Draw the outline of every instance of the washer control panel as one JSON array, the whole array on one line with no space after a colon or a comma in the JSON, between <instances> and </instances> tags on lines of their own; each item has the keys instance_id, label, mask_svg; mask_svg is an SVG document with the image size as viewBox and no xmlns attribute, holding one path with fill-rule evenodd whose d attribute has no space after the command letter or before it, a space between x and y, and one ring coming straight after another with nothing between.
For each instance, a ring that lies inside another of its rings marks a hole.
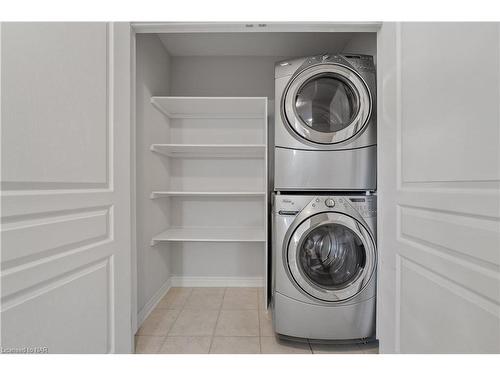
<instances>
[{"instance_id":1,"label":"washer control panel","mask_svg":"<svg viewBox=\"0 0 500 375\"><path fill-rule=\"evenodd\" d=\"M274 212L280 215L285 216L291 216L297 214L309 204L314 197L310 196L302 196L284 195L279 194L275 195L273 208Z\"/></svg>"},{"instance_id":2,"label":"washer control panel","mask_svg":"<svg viewBox=\"0 0 500 375\"><path fill-rule=\"evenodd\" d=\"M377 212L376 201L376 196L361 196L357 197L348 197L344 198L345 203L350 205L357 211L362 215L360 216L367 218L372 217L376 217Z\"/></svg>"},{"instance_id":3,"label":"washer control panel","mask_svg":"<svg viewBox=\"0 0 500 375\"><path fill-rule=\"evenodd\" d=\"M348 211L355 209L362 217L367 218L376 217L376 208L377 199L375 195L361 195L339 196L320 195L316 196L284 195L276 195L274 202L274 211L282 216L294 216L298 214L306 207L310 207L317 210Z\"/></svg>"}]
</instances>

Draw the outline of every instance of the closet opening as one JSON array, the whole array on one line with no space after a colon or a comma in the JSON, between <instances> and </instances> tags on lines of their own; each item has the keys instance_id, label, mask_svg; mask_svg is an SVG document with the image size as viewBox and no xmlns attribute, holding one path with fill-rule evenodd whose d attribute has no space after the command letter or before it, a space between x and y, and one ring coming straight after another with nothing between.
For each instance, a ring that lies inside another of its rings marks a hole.
<instances>
[{"instance_id":1,"label":"closet opening","mask_svg":"<svg viewBox=\"0 0 500 375\"><path fill-rule=\"evenodd\" d=\"M138 327L171 287L262 287L260 305L267 306L271 283L270 254L271 235L269 216L273 183L273 126L275 97L275 64L292 58L325 54L367 54L376 57L376 32L361 29L351 32L264 32L138 32L135 37L135 136L133 147L135 151L135 190L133 206L136 264L135 301Z\"/></svg>"}]
</instances>

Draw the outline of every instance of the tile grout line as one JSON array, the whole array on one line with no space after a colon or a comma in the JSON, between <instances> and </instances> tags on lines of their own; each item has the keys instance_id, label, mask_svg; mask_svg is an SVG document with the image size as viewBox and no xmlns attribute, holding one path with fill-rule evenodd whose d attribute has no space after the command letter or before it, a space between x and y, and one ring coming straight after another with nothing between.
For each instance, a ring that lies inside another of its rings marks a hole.
<instances>
[{"instance_id":1,"label":"tile grout line","mask_svg":"<svg viewBox=\"0 0 500 375\"><path fill-rule=\"evenodd\" d=\"M217 317L213 330L212 334L209 348L208 353L209 355L211 350L213 342L215 338L215 334L219 320L220 315L221 313L225 298L227 290L227 286L224 290L223 297L219 309Z\"/></svg>"},{"instance_id":2,"label":"tile grout line","mask_svg":"<svg viewBox=\"0 0 500 375\"><path fill-rule=\"evenodd\" d=\"M311 352L311 354L315 354L314 353L312 346L312 345L309 339L307 339L307 341L309 348Z\"/></svg>"},{"instance_id":3,"label":"tile grout line","mask_svg":"<svg viewBox=\"0 0 500 375\"><path fill-rule=\"evenodd\" d=\"M187 302L193 291L193 289L191 288L184 302L179 310L179 312L168 330L165 335L164 339L158 348L156 354L160 354L159 352L167 340L168 339L168 335L171 330L179 318Z\"/></svg>"},{"instance_id":4,"label":"tile grout line","mask_svg":"<svg viewBox=\"0 0 500 375\"><path fill-rule=\"evenodd\" d=\"M260 309L260 294L258 290L257 291L257 308L258 324L258 328L259 346L259 354L263 354L262 351L262 344L261 335L262 331L261 326L261 319L260 314L261 316Z\"/></svg>"}]
</instances>

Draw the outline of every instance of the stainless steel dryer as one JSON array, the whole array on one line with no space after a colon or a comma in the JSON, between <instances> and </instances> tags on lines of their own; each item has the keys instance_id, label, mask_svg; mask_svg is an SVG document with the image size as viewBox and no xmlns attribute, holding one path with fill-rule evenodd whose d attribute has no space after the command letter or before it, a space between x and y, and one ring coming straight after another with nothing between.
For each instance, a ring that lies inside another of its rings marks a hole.
<instances>
[{"instance_id":1,"label":"stainless steel dryer","mask_svg":"<svg viewBox=\"0 0 500 375\"><path fill-rule=\"evenodd\" d=\"M275 332L282 335L313 339L343 340L366 339L374 338L375 332L376 284L376 265L377 261L376 238L376 196L356 195L339 196L325 195L290 195L276 194L273 207L274 232L273 245L273 319Z\"/></svg>"},{"instance_id":2,"label":"stainless steel dryer","mask_svg":"<svg viewBox=\"0 0 500 375\"><path fill-rule=\"evenodd\" d=\"M376 190L376 74L372 55L330 55L323 55L284 61L276 64L275 71L276 106L275 133L275 190L339 190L343 191L362 190Z\"/></svg>"}]
</instances>

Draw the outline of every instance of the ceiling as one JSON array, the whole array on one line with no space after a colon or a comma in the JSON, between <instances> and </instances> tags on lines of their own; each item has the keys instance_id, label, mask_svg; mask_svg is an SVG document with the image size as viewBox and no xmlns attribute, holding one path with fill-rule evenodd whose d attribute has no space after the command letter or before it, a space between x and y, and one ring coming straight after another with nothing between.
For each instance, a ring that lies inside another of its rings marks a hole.
<instances>
[{"instance_id":1,"label":"ceiling","mask_svg":"<svg viewBox=\"0 0 500 375\"><path fill-rule=\"evenodd\" d=\"M290 32L283 33L277 32L266 32L252 33L179 33L157 34L171 56L293 56L312 55L327 52L341 52L348 42L355 36L361 36L369 33L359 33L339 32L335 33L317 32L298 33Z\"/></svg>"}]
</instances>

